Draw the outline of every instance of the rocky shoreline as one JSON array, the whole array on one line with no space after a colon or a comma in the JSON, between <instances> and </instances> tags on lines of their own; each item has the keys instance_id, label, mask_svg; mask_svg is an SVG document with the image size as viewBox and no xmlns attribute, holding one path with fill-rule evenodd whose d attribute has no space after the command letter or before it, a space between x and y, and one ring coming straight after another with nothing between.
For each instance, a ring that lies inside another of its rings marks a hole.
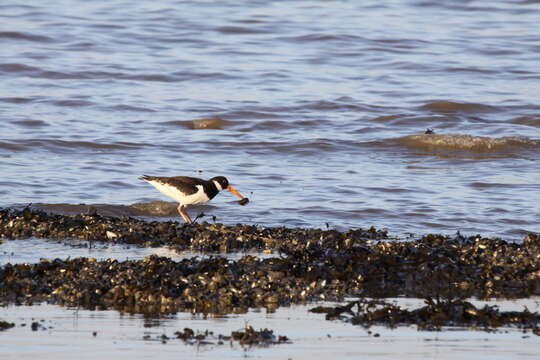
<instances>
[{"instance_id":1,"label":"rocky shoreline","mask_svg":"<svg viewBox=\"0 0 540 360\"><path fill-rule=\"evenodd\" d=\"M208 223L184 225L173 222L148 222L137 219L105 217L97 214L69 216L52 214L27 208L22 210L0 209L0 238L23 239L31 237L84 239L90 242L126 243L141 246L169 246L177 251L192 250L211 252L265 251L274 253L274 257L245 256L235 261L221 256L197 257L176 261L163 257L151 256L141 260L123 261L86 258L43 260L35 264L7 264L0 267L0 303L29 304L42 301L91 309L111 308L126 312L161 314L182 311L221 314L246 312L250 308L265 307L271 310L281 306L325 300L342 300L346 297L370 298L405 297L446 299L452 301L474 297L479 299L500 298L523 298L540 295L540 236L531 233L520 243L480 237L426 235L419 239L407 241L390 240L386 232L374 229L339 232L335 230L274 228L245 225L228 226ZM533 317L529 329L538 326L538 317ZM438 306L441 310L455 311L453 306ZM454 315L448 314L449 318L458 323Z\"/></svg>"}]
</instances>

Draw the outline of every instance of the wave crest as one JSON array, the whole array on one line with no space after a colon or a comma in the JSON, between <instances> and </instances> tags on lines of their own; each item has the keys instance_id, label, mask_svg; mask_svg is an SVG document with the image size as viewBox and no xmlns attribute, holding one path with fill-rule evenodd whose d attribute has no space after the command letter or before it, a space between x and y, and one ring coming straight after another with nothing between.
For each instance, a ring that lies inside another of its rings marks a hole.
<instances>
[{"instance_id":1,"label":"wave crest","mask_svg":"<svg viewBox=\"0 0 540 360\"><path fill-rule=\"evenodd\" d=\"M178 203L162 201L156 201L136 203L128 205L114 204L79 204L57 203L36 203L31 205L31 207L48 212L65 215L70 215L96 213L100 215L117 217L124 216L138 216L161 217L178 217L178 211L177 209ZM197 212L203 208L208 209L212 205L205 205L203 206L190 206L191 211Z\"/></svg>"},{"instance_id":2,"label":"wave crest","mask_svg":"<svg viewBox=\"0 0 540 360\"><path fill-rule=\"evenodd\" d=\"M540 147L540 140L536 140L523 137L518 137L514 136L497 138L478 136L454 134L417 134L396 139L398 144L408 147L431 150L439 149L478 152L482 153L489 152L502 152L510 150L522 149Z\"/></svg>"},{"instance_id":3,"label":"wave crest","mask_svg":"<svg viewBox=\"0 0 540 360\"><path fill-rule=\"evenodd\" d=\"M492 106L476 103L463 103L448 101L435 101L421 106L421 108L427 110L438 113L477 113L496 112L497 108Z\"/></svg>"}]
</instances>

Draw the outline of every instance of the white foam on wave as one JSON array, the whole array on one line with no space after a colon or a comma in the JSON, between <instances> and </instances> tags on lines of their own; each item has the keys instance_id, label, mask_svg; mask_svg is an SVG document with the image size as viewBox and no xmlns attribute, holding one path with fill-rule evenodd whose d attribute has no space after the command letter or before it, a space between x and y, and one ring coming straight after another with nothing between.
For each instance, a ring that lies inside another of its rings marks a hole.
<instances>
[{"instance_id":1,"label":"white foam on wave","mask_svg":"<svg viewBox=\"0 0 540 360\"><path fill-rule=\"evenodd\" d=\"M536 140L523 137L515 137L517 136L495 138L484 136L477 136L457 134L417 134L403 137L396 139L399 144L409 147L432 150L437 149L478 152L503 152L511 150L531 148L536 148L540 147L540 140Z\"/></svg>"}]
</instances>

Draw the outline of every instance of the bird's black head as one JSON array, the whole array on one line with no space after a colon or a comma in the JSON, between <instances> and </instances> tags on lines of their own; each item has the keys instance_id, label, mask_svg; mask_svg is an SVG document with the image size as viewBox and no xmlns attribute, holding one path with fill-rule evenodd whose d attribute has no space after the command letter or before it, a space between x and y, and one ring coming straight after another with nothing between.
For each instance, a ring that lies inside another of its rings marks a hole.
<instances>
[{"instance_id":1,"label":"bird's black head","mask_svg":"<svg viewBox=\"0 0 540 360\"><path fill-rule=\"evenodd\" d=\"M229 185L228 179L222 176L218 176L210 179L211 182L214 182L219 190L227 189L227 188ZM219 184L219 186L216 185Z\"/></svg>"}]
</instances>

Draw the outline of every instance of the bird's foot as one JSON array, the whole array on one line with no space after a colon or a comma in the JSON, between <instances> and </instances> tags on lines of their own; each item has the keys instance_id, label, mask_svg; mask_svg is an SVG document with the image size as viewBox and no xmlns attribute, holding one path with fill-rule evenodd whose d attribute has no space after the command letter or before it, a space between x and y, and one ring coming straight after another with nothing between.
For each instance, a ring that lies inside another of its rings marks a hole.
<instances>
[{"instance_id":1,"label":"bird's foot","mask_svg":"<svg viewBox=\"0 0 540 360\"><path fill-rule=\"evenodd\" d=\"M195 219L192 221L195 222L199 219L205 217L203 216L207 216L203 213L205 212L201 212L201 213L197 215Z\"/></svg>"}]
</instances>

